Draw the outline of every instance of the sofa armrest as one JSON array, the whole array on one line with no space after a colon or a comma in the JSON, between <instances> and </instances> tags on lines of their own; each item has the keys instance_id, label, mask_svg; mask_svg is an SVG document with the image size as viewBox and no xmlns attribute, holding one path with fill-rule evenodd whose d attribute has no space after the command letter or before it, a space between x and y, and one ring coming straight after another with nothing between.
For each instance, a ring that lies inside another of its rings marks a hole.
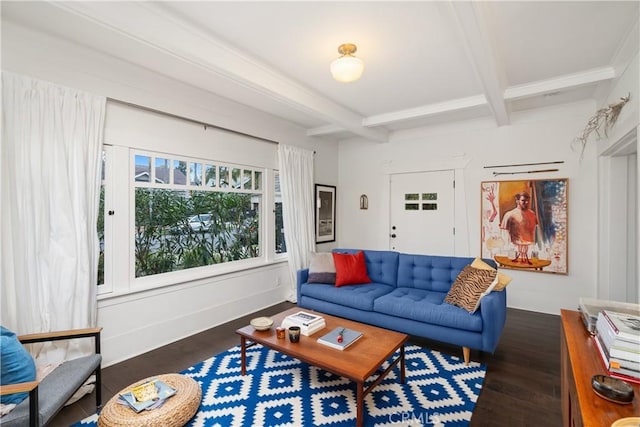
<instances>
[{"instance_id":1,"label":"sofa armrest","mask_svg":"<svg viewBox=\"0 0 640 427\"><path fill-rule=\"evenodd\" d=\"M296 294L297 298L296 301L300 303L301 295L301 285L307 282L308 280L308 274L309 270L310 269L306 268L305 269L301 269L297 271L296 282Z\"/></svg>"},{"instance_id":2,"label":"sofa armrest","mask_svg":"<svg viewBox=\"0 0 640 427\"><path fill-rule=\"evenodd\" d=\"M499 291L495 291L482 298L480 304L480 311L483 323L482 339L483 343L483 351L493 353L497 345L506 321L507 306L506 305L506 289Z\"/></svg>"}]
</instances>

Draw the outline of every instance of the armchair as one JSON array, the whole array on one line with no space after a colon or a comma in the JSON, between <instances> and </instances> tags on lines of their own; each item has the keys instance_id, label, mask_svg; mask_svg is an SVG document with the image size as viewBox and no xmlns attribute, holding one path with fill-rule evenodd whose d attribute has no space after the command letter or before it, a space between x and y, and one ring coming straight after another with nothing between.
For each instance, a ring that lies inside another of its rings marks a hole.
<instances>
[{"instance_id":1,"label":"armchair","mask_svg":"<svg viewBox=\"0 0 640 427\"><path fill-rule=\"evenodd\" d=\"M0 423L4 426L23 426L27 425L31 427L44 426L59 412L67 401L84 383L94 373L96 377L95 389L96 395L96 410L101 409L101 372L100 335L102 327L42 333L18 336L19 341L23 344L73 339L78 338L94 338L95 348L94 354L66 361L56 368L41 381L34 381L0 386L0 395L22 392L28 392L29 396L15 407L11 412L1 418Z\"/></svg>"}]
</instances>

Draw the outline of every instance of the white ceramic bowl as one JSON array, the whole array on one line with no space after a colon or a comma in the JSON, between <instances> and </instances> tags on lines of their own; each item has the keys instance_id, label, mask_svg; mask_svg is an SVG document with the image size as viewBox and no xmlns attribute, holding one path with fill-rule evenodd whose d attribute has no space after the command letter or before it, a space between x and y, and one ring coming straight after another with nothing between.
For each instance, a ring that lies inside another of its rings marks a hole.
<instances>
[{"instance_id":1,"label":"white ceramic bowl","mask_svg":"<svg viewBox=\"0 0 640 427\"><path fill-rule=\"evenodd\" d=\"M251 320L250 323L256 330L261 331L267 330L271 328L273 324L274 323L272 319L268 317L259 317Z\"/></svg>"}]
</instances>

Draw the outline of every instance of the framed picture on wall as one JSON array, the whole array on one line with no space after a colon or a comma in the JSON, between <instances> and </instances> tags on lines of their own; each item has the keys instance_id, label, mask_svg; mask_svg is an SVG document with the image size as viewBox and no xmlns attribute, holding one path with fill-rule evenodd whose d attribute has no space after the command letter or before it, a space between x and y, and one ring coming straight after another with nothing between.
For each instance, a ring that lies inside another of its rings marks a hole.
<instances>
[{"instance_id":1,"label":"framed picture on wall","mask_svg":"<svg viewBox=\"0 0 640 427\"><path fill-rule=\"evenodd\" d=\"M335 225L336 209L336 187L327 185L315 184L315 227L316 243L335 242L336 230Z\"/></svg>"},{"instance_id":2,"label":"framed picture on wall","mask_svg":"<svg viewBox=\"0 0 640 427\"><path fill-rule=\"evenodd\" d=\"M487 181L481 183L481 257L494 259L501 267L536 272L544 272L568 275L568 179L553 179L501 181Z\"/></svg>"}]
</instances>

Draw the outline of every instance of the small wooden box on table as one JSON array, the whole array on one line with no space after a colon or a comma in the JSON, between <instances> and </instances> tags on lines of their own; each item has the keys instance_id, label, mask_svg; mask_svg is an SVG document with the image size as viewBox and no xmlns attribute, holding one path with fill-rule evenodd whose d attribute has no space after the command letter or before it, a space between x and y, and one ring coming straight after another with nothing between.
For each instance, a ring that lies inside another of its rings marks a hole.
<instances>
[{"instance_id":1,"label":"small wooden box on table","mask_svg":"<svg viewBox=\"0 0 640 427\"><path fill-rule=\"evenodd\" d=\"M256 344L272 349L351 380L357 384L357 409L356 426L362 426L364 419L364 398L396 365L400 364L400 379L403 384L405 380L404 345L408 338L406 334L396 332L320 313L312 312L325 317L326 327L311 336L301 336L299 342L291 343L288 338L277 339L275 327L279 325L286 316L299 312L299 308L295 307L272 317L274 321L274 327L265 331L257 331L250 325L237 330L241 340L242 375L246 375L246 349ZM327 333L337 327L344 327L362 332L364 336L346 350L337 350L317 342L317 338ZM382 364L399 350L400 354L384 371L378 372ZM365 389L364 385L366 380L377 372L377 379Z\"/></svg>"},{"instance_id":2,"label":"small wooden box on table","mask_svg":"<svg viewBox=\"0 0 640 427\"><path fill-rule=\"evenodd\" d=\"M592 337L586 329L579 312L568 310L561 310L561 377L563 426L580 427L607 427L620 418L640 416L640 385L632 384L634 391L634 398L631 404L617 404L604 399L595 394L591 386L591 380L593 376L598 374L607 375Z\"/></svg>"}]
</instances>

